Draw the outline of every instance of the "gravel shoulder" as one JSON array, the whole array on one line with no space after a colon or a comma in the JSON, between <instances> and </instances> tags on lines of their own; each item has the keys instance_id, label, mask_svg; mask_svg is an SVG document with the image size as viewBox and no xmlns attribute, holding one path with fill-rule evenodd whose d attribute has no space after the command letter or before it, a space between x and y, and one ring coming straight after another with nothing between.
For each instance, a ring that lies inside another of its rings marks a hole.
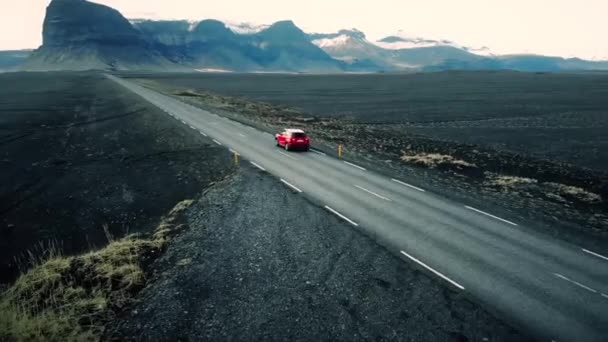
<instances>
[{"instance_id":1,"label":"gravel shoulder","mask_svg":"<svg viewBox=\"0 0 608 342\"><path fill-rule=\"evenodd\" d=\"M164 255L155 263L152 285L143 290L138 304L133 307L108 335L107 339L124 340L231 340L235 341L271 340L307 341L368 340L415 341L522 341L528 338L499 320L463 295L450 290L438 281L414 269L361 233L287 188L271 176L243 165L232 178L212 187L187 213L189 230L175 240Z\"/></svg>"}]
</instances>

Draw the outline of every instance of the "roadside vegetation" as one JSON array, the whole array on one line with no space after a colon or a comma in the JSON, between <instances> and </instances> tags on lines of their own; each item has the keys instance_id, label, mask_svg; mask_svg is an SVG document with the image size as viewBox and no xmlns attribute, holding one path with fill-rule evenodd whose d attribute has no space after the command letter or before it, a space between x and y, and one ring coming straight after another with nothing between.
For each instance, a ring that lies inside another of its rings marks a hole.
<instances>
[{"instance_id":1,"label":"roadside vegetation","mask_svg":"<svg viewBox=\"0 0 608 342\"><path fill-rule=\"evenodd\" d=\"M165 249L174 235L187 228L183 219L183 213L193 203L189 199L177 204L161 221L151 237L131 235L115 241L108 232L109 243L105 248L82 255L74 256L62 256L51 252L51 257L35 266L23 275L0 296L0 341L36 341L40 340L57 341L89 341L98 340L105 330L105 326L133 302L136 294L145 287L150 265Z\"/></svg>"}]
</instances>

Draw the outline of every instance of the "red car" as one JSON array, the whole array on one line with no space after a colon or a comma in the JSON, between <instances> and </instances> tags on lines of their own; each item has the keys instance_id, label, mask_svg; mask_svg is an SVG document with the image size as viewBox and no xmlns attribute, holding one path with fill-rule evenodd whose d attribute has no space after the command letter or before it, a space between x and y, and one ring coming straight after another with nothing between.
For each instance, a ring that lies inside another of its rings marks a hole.
<instances>
[{"instance_id":1,"label":"red car","mask_svg":"<svg viewBox=\"0 0 608 342\"><path fill-rule=\"evenodd\" d=\"M300 149L308 152L310 145L310 140L308 136L300 129L285 129L284 131L275 135L276 145L280 147L284 147L287 151L291 150Z\"/></svg>"}]
</instances>

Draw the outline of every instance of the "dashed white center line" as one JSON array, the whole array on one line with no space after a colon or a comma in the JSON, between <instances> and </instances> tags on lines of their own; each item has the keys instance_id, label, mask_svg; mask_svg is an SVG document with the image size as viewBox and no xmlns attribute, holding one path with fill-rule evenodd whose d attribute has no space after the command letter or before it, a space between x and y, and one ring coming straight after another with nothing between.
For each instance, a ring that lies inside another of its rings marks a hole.
<instances>
[{"instance_id":1,"label":"dashed white center line","mask_svg":"<svg viewBox=\"0 0 608 342\"><path fill-rule=\"evenodd\" d=\"M279 153L291 159L296 160L298 159L286 153L279 151Z\"/></svg>"},{"instance_id":2,"label":"dashed white center line","mask_svg":"<svg viewBox=\"0 0 608 342\"><path fill-rule=\"evenodd\" d=\"M518 226L518 224L512 222L501 218L491 214L485 212L475 208L469 206L465 206L465 208L493 218L509 224L514 226Z\"/></svg>"},{"instance_id":3,"label":"dashed white center line","mask_svg":"<svg viewBox=\"0 0 608 342\"><path fill-rule=\"evenodd\" d=\"M330 207L326 205L325 208L331 212L349 223L354 226L358 226L358 224L340 213Z\"/></svg>"},{"instance_id":4,"label":"dashed white center line","mask_svg":"<svg viewBox=\"0 0 608 342\"><path fill-rule=\"evenodd\" d=\"M304 192L295 186L291 184L285 180L281 178L280 180L285 184L296 191L300 193Z\"/></svg>"},{"instance_id":5,"label":"dashed white center line","mask_svg":"<svg viewBox=\"0 0 608 342\"><path fill-rule=\"evenodd\" d=\"M601 296L607 299L608 299L608 295L607 294L601 293Z\"/></svg>"},{"instance_id":6,"label":"dashed white center line","mask_svg":"<svg viewBox=\"0 0 608 342\"><path fill-rule=\"evenodd\" d=\"M207 137L207 134L203 133L205 132L199 131L200 134L206 137Z\"/></svg>"},{"instance_id":7,"label":"dashed white center line","mask_svg":"<svg viewBox=\"0 0 608 342\"><path fill-rule=\"evenodd\" d=\"M187 123L183 120L181 120L179 121L183 124L185 124Z\"/></svg>"},{"instance_id":8,"label":"dashed white center line","mask_svg":"<svg viewBox=\"0 0 608 342\"><path fill-rule=\"evenodd\" d=\"M351 166L359 169L364 171L368 171L366 169L358 165L345 161L344 162L344 163Z\"/></svg>"},{"instance_id":9,"label":"dashed white center line","mask_svg":"<svg viewBox=\"0 0 608 342\"><path fill-rule=\"evenodd\" d=\"M597 291L583 284L576 281L570 279L560 274L556 273L553 275L563 280L567 281L580 287L584 289L593 293L597 293Z\"/></svg>"},{"instance_id":10,"label":"dashed white center line","mask_svg":"<svg viewBox=\"0 0 608 342\"><path fill-rule=\"evenodd\" d=\"M322 152L315 149L310 149L311 152L324 156L326 156L326 154Z\"/></svg>"},{"instance_id":11,"label":"dashed white center line","mask_svg":"<svg viewBox=\"0 0 608 342\"><path fill-rule=\"evenodd\" d=\"M257 168L263 171L265 171L267 170L258 164L252 161L250 161L251 164Z\"/></svg>"},{"instance_id":12,"label":"dashed white center line","mask_svg":"<svg viewBox=\"0 0 608 342\"><path fill-rule=\"evenodd\" d=\"M218 141L214 139L213 138L213 142L217 144L218 145L222 146L222 144Z\"/></svg>"},{"instance_id":13,"label":"dashed white center line","mask_svg":"<svg viewBox=\"0 0 608 342\"><path fill-rule=\"evenodd\" d=\"M238 133L238 135L242 137L246 137L247 136L241 133Z\"/></svg>"},{"instance_id":14,"label":"dashed white center line","mask_svg":"<svg viewBox=\"0 0 608 342\"><path fill-rule=\"evenodd\" d=\"M425 190L407 183L401 181L393 178L392 181L405 186L416 190L421 192L425 192Z\"/></svg>"},{"instance_id":15,"label":"dashed white center line","mask_svg":"<svg viewBox=\"0 0 608 342\"><path fill-rule=\"evenodd\" d=\"M448 282L461 290L465 289L463 286L456 282L439 272L435 270L421 261L405 252L406 251L401 251L401 255L402 254L425 268Z\"/></svg>"},{"instance_id":16,"label":"dashed white center line","mask_svg":"<svg viewBox=\"0 0 608 342\"><path fill-rule=\"evenodd\" d=\"M194 130L196 130L196 128L194 126L190 125L189 126L190 128Z\"/></svg>"},{"instance_id":17,"label":"dashed white center line","mask_svg":"<svg viewBox=\"0 0 608 342\"><path fill-rule=\"evenodd\" d=\"M359 189L375 196L379 198L387 201L391 201L392 200L384 196L378 194L365 188L358 185L354 184L355 187Z\"/></svg>"},{"instance_id":18,"label":"dashed white center line","mask_svg":"<svg viewBox=\"0 0 608 342\"><path fill-rule=\"evenodd\" d=\"M586 253L590 254L594 256L608 261L608 257L606 257L597 253L591 251L583 248L582 250Z\"/></svg>"}]
</instances>

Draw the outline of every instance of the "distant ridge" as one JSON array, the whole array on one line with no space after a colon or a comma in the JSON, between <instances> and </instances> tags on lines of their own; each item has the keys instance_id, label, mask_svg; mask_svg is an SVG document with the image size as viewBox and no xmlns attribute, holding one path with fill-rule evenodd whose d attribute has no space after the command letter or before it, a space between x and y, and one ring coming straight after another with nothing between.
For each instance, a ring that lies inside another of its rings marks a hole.
<instances>
[{"instance_id":1,"label":"distant ridge","mask_svg":"<svg viewBox=\"0 0 608 342\"><path fill-rule=\"evenodd\" d=\"M35 71L58 70L86 70L90 69L115 70L187 71L200 70L220 70L246 72L377 72L457 70L501 70L505 69L527 71L608 70L608 61L590 61L531 55L495 56L486 48L469 48L450 41L407 37L403 32L372 42L367 39L364 33L356 29L344 30L334 33L305 33L290 20L279 21L271 25L227 23L210 19L198 21L174 20L127 20L116 9L83 0L52 0L48 6L43 26L43 45L28 55L0 54L0 70L18 68Z\"/></svg>"}]
</instances>

